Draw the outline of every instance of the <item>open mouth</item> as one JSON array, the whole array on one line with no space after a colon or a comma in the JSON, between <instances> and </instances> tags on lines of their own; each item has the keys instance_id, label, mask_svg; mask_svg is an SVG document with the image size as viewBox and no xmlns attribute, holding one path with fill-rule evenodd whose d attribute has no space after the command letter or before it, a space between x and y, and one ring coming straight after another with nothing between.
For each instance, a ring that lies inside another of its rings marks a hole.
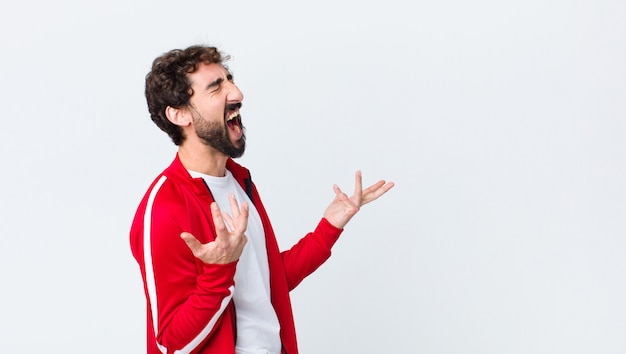
<instances>
[{"instance_id":1,"label":"open mouth","mask_svg":"<svg viewBox=\"0 0 626 354\"><path fill-rule=\"evenodd\" d=\"M231 130L233 130L238 133L241 131L241 117L239 113L240 112L233 112L227 117L226 122L228 126Z\"/></svg>"},{"instance_id":2,"label":"open mouth","mask_svg":"<svg viewBox=\"0 0 626 354\"><path fill-rule=\"evenodd\" d=\"M229 129L234 133L236 137L240 136L242 133L242 127L241 116L238 108L242 106L239 102L238 104L232 104L227 106L226 123Z\"/></svg>"}]
</instances>

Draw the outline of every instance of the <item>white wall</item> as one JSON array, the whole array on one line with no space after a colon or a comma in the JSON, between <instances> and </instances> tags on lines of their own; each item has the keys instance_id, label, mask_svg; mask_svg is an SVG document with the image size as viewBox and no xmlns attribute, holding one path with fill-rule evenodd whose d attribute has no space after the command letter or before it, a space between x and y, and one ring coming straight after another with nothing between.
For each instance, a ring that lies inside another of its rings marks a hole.
<instances>
[{"instance_id":1,"label":"white wall","mask_svg":"<svg viewBox=\"0 0 626 354\"><path fill-rule=\"evenodd\" d=\"M626 353L626 182L626 3L618 0L501 2L497 1L320 1L304 4L271 1L221 2L109 1L103 2L35 0L0 5L1 180L0 263L0 351L8 353L139 353L144 350L145 308L140 273L129 251L128 231L134 211L149 183L172 160L175 148L148 118L142 82L153 58L170 49L201 43L216 45L233 56L230 66L245 96L243 117L248 129L249 149L240 162L251 168L283 247L288 247L314 226L332 195L333 182L350 191L355 169L362 169L366 184L385 177L398 185L382 199L365 207L338 242L331 260L292 293L302 353L525 353Z\"/></svg>"}]
</instances>

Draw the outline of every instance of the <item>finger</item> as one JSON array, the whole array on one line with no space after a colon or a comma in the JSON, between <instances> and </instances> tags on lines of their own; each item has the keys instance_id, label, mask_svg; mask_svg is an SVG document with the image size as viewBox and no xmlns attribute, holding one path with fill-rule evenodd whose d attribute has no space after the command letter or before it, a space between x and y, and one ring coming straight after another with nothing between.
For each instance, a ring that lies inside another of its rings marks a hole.
<instances>
[{"instance_id":1,"label":"finger","mask_svg":"<svg viewBox=\"0 0 626 354\"><path fill-rule=\"evenodd\" d=\"M185 242L190 249L194 254L200 249L202 245L198 239L190 233L188 232L182 232L180 236Z\"/></svg>"},{"instance_id":2,"label":"finger","mask_svg":"<svg viewBox=\"0 0 626 354\"><path fill-rule=\"evenodd\" d=\"M229 231L231 231L235 229L235 224L233 220L229 214L223 211L222 210L221 214L226 226Z\"/></svg>"},{"instance_id":3,"label":"finger","mask_svg":"<svg viewBox=\"0 0 626 354\"><path fill-rule=\"evenodd\" d=\"M338 185L334 184L333 187L333 189L336 195L337 200L346 204L352 204L350 200L346 194L342 191Z\"/></svg>"},{"instance_id":4,"label":"finger","mask_svg":"<svg viewBox=\"0 0 626 354\"><path fill-rule=\"evenodd\" d=\"M218 205L216 202L212 202L214 203L211 203L211 211L215 228L217 233L216 238L217 238L222 234L223 234L227 231L223 217Z\"/></svg>"},{"instance_id":5,"label":"finger","mask_svg":"<svg viewBox=\"0 0 626 354\"><path fill-rule=\"evenodd\" d=\"M238 218L240 213L240 209L237 201L233 193L230 193L229 196L229 202L231 210L231 213L234 219L236 219Z\"/></svg>"},{"instance_id":6,"label":"finger","mask_svg":"<svg viewBox=\"0 0 626 354\"><path fill-rule=\"evenodd\" d=\"M365 195L373 193L382 187L386 182L383 180L381 180L370 186L363 191L364 196Z\"/></svg>"},{"instance_id":7,"label":"finger","mask_svg":"<svg viewBox=\"0 0 626 354\"><path fill-rule=\"evenodd\" d=\"M375 192L382 186L386 183L382 180L368 187L361 192L360 198L358 201L355 197L355 203L356 201L357 205L362 206L377 198L377 197L374 196Z\"/></svg>"},{"instance_id":8,"label":"finger","mask_svg":"<svg viewBox=\"0 0 626 354\"><path fill-rule=\"evenodd\" d=\"M354 200L357 205L360 205L361 203L363 193L362 184L362 174L360 170L357 170L355 177L355 185Z\"/></svg>"},{"instance_id":9,"label":"finger","mask_svg":"<svg viewBox=\"0 0 626 354\"><path fill-rule=\"evenodd\" d=\"M342 196L345 196L345 192L344 194L343 192L337 184L334 184L333 186L333 190L335 193L337 198L341 199Z\"/></svg>"},{"instance_id":10,"label":"finger","mask_svg":"<svg viewBox=\"0 0 626 354\"><path fill-rule=\"evenodd\" d=\"M375 184L369 187L366 191L365 195L363 199L362 204L363 205L377 199L381 196L387 192L395 185L394 182L390 182L386 183L385 181L380 181Z\"/></svg>"},{"instance_id":11,"label":"finger","mask_svg":"<svg viewBox=\"0 0 626 354\"><path fill-rule=\"evenodd\" d=\"M241 212L236 222L237 222L237 226L240 231L244 232L247 228L247 224L249 216L249 203L247 202L243 202L241 206Z\"/></svg>"}]
</instances>

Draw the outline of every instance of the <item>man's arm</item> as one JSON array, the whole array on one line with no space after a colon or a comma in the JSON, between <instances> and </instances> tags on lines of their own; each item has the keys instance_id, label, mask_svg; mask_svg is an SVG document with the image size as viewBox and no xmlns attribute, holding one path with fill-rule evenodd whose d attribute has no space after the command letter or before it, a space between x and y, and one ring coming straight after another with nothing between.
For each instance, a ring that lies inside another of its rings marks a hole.
<instances>
[{"instance_id":1,"label":"man's arm","mask_svg":"<svg viewBox=\"0 0 626 354\"><path fill-rule=\"evenodd\" d=\"M362 188L362 178L361 171L356 172L354 193L350 198L336 185L332 186L336 196L325 211L322 219L314 231L308 234L289 250L281 252L290 290L296 287L303 279L314 271L330 257L331 249L346 225L362 206L379 198L393 187L394 183L381 180L365 189Z\"/></svg>"},{"instance_id":2,"label":"man's arm","mask_svg":"<svg viewBox=\"0 0 626 354\"><path fill-rule=\"evenodd\" d=\"M246 239L241 228L245 230L247 219L247 207L235 218L240 225L234 235L227 231L219 209L215 203L211 208L217 233L214 241L197 247L199 243L194 236L183 231L190 226L184 221L188 216L188 211L182 206L164 202L159 204L158 197L152 208L146 210L145 218L149 226L144 231L144 238L148 238L144 245L145 272L144 279L152 312L156 338L158 345L172 351L181 349L192 350L207 340L218 326L223 314L233 295L236 264ZM204 263L200 264L196 261L195 252L202 258L216 261L212 264ZM205 251L204 246L214 248L215 252ZM213 239L212 235L206 239Z\"/></svg>"}]
</instances>

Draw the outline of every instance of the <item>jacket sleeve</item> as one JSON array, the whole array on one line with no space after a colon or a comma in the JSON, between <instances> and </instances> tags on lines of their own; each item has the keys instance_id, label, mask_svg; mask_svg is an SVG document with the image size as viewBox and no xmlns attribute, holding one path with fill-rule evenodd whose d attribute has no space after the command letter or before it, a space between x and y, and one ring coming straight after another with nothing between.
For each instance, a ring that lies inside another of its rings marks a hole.
<instances>
[{"instance_id":1,"label":"jacket sleeve","mask_svg":"<svg viewBox=\"0 0 626 354\"><path fill-rule=\"evenodd\" d=\"M221 265L207 265L198 261L180 237L181 231L190 231L203 242L214 239L212 235L199 235L197 230L190 230L188 210L181 202L171 203L159 199L158 194L151 209L146 211L145 220L150 226L143 229L144 245L145 277L148 299L150 303L157 344L168 353L182 349L182 352L193 352L209 339L219 325L223 314L233 295L236 263ZM154 279L152 290L149 279Z\"/></svg>"},{"instance_id":2,"label":"jacket sleeve","mask_svg":"<svg viewBox=\"0 0 626 354\"><path fill-rule=\"evenodd\" d=\"M290 249L281 253L289 288L289 290L293 290L305 277L309 275L325 262L331 256L331 249L339 237L343 230L337 228L332 225L323 217L314 231L309 233Z\"/></svg>"}]
</instances>

